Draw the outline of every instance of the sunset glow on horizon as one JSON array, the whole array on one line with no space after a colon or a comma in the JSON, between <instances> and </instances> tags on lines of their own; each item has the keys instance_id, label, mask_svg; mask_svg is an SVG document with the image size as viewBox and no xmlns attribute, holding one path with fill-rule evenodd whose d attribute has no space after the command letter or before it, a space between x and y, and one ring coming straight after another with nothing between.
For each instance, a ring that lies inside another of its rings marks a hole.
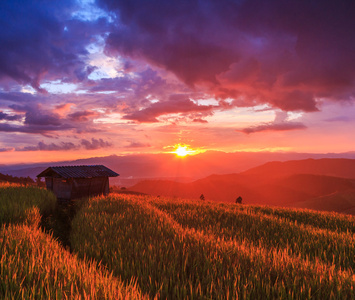
<instances>
[{"instance_id":1,"label":"sunset glow on horizon","mask_svg":"<svg viewBox=\"0 0 355 300\"><path fill-rule=\"evenodd\" d=\"M184 157L190 155L194 155L205 152L205 150L198 149L194 149L190 148L190 145L182 144L178 144L174 146L174 150L171 152L168 153L173 153L180 157Z\"/></svg>"},{"instance_id":2,"label":"sunset glow on horizon","mask_svg":"<svg viewBox=\"0 0 355 300\"><path fill-rule=\"evenodd\" d=\"M331 1L314 2L304 1L296 2L251 0L243 1L156 1L152 4L142 0L123 1L67 0L56 2L27 1L1 1L0 12L3 28L0 39L0 164L31 163L119 155L165 153L169 151L182 158L209 150L227 152L263 152L342 153L355 151L354 129L355 125L355 37L353 33L355 8L351 1L346 1L341 5ZM169 147L177 144L181 144L180 150Z\"/></svg>"}]
</instances>

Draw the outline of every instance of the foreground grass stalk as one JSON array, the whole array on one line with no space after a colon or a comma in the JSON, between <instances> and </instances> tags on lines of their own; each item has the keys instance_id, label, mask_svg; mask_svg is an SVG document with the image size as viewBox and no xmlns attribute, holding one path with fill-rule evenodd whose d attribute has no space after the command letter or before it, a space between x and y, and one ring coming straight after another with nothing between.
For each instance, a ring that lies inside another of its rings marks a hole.
<instances>
[{"instance_id":1,"label":"foreground grass stalk","mask_svg":"<svg viewBox=\"0 0 355 300\"><path fill-rule=\"evenodd\" d=\"M54 210L56 203L56 196L48 190L35 187L27 187L11 184L0 184L0 225L5 224L25 224L31 226L38 227L41 220L42 215L50 214Z\"/></svg>"},{"instance_id":2,"label":"foreground grass stalk","mask_svg":"<svg viewBox=\"0 0 355 300\"><path fill-rule=\"evenodd\" d=\"M50 236L37 229L23 225L11 225L7 227L2 227L0 238L0 276L1 280L0 287L0 298L3 299L143 299L143 297L134 284L124 285L110 274L95 263L91 263L80 260L75 256L71 254L63 248Z\"/></svg>"}]
</instances>

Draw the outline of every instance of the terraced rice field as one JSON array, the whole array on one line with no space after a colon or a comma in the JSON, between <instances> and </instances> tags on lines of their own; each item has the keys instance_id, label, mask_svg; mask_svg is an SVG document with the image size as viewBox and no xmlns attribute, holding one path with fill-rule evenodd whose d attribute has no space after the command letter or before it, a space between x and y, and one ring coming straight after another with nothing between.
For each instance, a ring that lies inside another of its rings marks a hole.
<instances>
[{"instance_id":1,"label":"terraced rice field","mask_svg":"<svg viewBox=\"0 0 355 300\"><path fill-rule=\"evenodd\" d=\"M200 201L173 200L160 198L117 195L107 197L91 199L77 215L74 219L71 240L74 251L81 257L89 257L101 262L118 278L128 283L134 278L141 290L152 298L229 299L248 298L252 299L283 298L312 299L317 298L337 298L342 299L354 297L354 218L340 215L298 210L211 203Z\"/></svg>"}]
</instances>

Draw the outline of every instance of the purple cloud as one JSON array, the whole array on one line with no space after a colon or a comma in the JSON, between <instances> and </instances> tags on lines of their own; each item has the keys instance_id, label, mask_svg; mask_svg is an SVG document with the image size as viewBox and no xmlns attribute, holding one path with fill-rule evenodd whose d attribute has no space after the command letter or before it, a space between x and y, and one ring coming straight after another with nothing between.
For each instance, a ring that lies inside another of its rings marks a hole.
<instances>
[{"instance_id":1,"label":"purple cloud","mask_svg":"<svg viewBox=\"0 0 355 300\"><path fill-rule=\"evenodd\" d=\"M123 117L125 119L134 120L140 122L152 123L153 122L158 122L157 117L168 114L175 113L186 113L205 112L209 112L212 110L212 106L206 106L198 105L183 95L172 95L168 101L152 103L147 108L133 112L128 114Z\"/></svg>"},{"instance_id":2,"label":"purple cloud","mask_svg":"<svg viewBox=\"0 0 355 300\"><path fill-rule=\"evenodd\" d=\"M0 132L16 132L34 134L45 134L49 132L58 131L63 131L71 129L73 129L73 126L65 124L64 124L60 126L46 125L47 126L39 125L29 125L22 126L12 125L4 123L0 123Z\"/></svg>"},{"instance_id":3,"label":"purple cloud","mask_svg":"<svg viewBox=\"0 0 355 300\"><path fill-rule=\"evenodd\" d=\"M0 120L14 121L19 120L23 117L20 115L10 115L6 113L3 113L1 110L0 113Z\"/></svg>"},{"instance_id":4,"label":"purple cloud","mask_svg":"<svg viewBox=\"0 0 355 300\"><path fill-rule=\"evenodd\" d=\"M14 151L14 148L11 148L7 147L5 148L0 148L0 152L10 152Z\"/></svg>"},{"instance_id":5,"label":"purple cloud","mask_svg":"<svg viewBox=\"0 0 355 300\"><path fill-rule=\"evenodd\" d=\"M196 123L208 123L208 121L200 118L196 118L196 119L191 120Z\"/></svg>"},{"instance_id":6,"label":"purple cloud","mask_svg":"<svg viewBox=\"0 0 355 300\"><path fill-rule=\"evenodd\" d=\"M97 116L97 113L92 111L84 110L86 111L79 111L68 115L69 119L70 119L76 122L84 122L89 120L89 117Z\"/></svg>"},{"instance_id":7,"label":"purple cloud","mask_svg":"<svg viewBox=\"0 0 355 300\"><path fill-rule=\"evenodd\" d=\"M141 0L123 1L100 0L99 4L104 8L118 15L118 23L107 39L106 53L113 56L122 55L135 59L141 59L172 72L188 85L207 86L212 94L219 99L234 98L237 102L243 100L245 107L263 103L288 111L316 111L318 98L337 99L354 99L355 63L353 56L355 49L355 36L352 28L355 28L355 7L352 1L344 1L340 4L327 0L321 2L272 0L266 2L262 0L234 1L221 0L193 1L178 1L173 4L168 1L158 0L153 3Z\"/></svg>"},{"instance_id":8,"label":"purple cloud","mask_svg":"<svg viewBox=\"0 0 355 300\"><path fill-rule=\"evenodd\" d=\"M35 146L28 146L21 148L17 148L16 151L63 151L74 150L78 149L78 146L70 142L62 142L58 144L53 143L47 144L41 141Z\"/></svg>"},{"instance_id":9,"label":"purple cloud","mask_svg":"<svg viewBox=\"0 0 355 300\"><path fill-rule=\"evenodd\" d=\"M24 123L29 125L50 126L58 126L62 125L62 123L59 116L55 114L50 113L41 111L30 111L26 113L25 117L25 121Z\"/></svg>"},{"instance_id":10,"label":"purple cloud","mask_svg":"<svg viewBox=\"0 0 355 300\"><path fill-rule=\"evenodd\" d=\"M263 123L259 125L249 127L237 130L235 131L240 132L247 134L260 132L267 131L285 131L294 130L305 129L307 128L304 124L300 122L288 121L287 118L288 116L286 112L281 111L277 112L276 112L274 121L273 122Z\"/></svg>"},{"instance_id":11,"label":"purple cloud","mask_svg":"<svg viewBox=\"0 0 355 300\"><path fill-rule=\"evenodd\" d=\"M112 147L113 145L113 144L100 138L101 139L98 139L92 138L91 141L84 139L81 140L81 144L85 149L90 150L96 150L96 149Z\"/></svg>"},{"instance_id":12,"label":"purple cloud","mask_svg":"<svg viewBox=\"0 0 355 300\"><path fill-rule=\"evenodd\" d=\"M148 148L152 146L148 143L136 142L129 142L129 145L124 146L124 148Z\"/></svg>"},{"instance_id":13,"label":"purple cloud","mask_svg":"<svg viewBox=\"0 0 355 300\"><path fill-rule=\"evenodd\" d=\"M293 130L304 129L308 128L303 124L298 122L287 122L283 123L267 123L255 126L248 127L240 130L235 130L241 132L248 134L265 131L286 131Z\"/></svg>"},{"instance_id":14,"label":"purple cloud","mask_svg":"<svg viewBox=\"0 0 355 300\"><path fill-rule=\"evenodd\" d=\"M11 79L21 84L29 84L39 92L45 92L40 86L42 78L50 79L68 77L75 81L81 81L91 73L93 69L86 66L85 57L89 54L85 47L92 42L93 35L106 32L108 24L104 19L88 22L72 19L72 13L78 9L76 1L64 0L59 2L43 1L14 1L1 1L0 17L2 28L0 35L0 79L6 80Z\"/></svg>"},{"instance_id":15,"label":"purple cloud","mask_svg":"<svg viewBox=\"0 0 355 300\"><path fill-rule=\"evenodd\" d=\"M113 143L110 143L101 139L98 139L92 138L91 142L85 139L82 139L80 144L75 144L71 142L50 143L46 143L42 141L37 144L38 145L32 146L28 146L20 148L17 148L14 150L19 151L65 151L78 150L83 147L84 149L89 150L95 150L97 149L111 147ZM8 148L4 148L4 152L7 149L6 151L10 151L13 149Z\"/></svg>"}]
</instances>

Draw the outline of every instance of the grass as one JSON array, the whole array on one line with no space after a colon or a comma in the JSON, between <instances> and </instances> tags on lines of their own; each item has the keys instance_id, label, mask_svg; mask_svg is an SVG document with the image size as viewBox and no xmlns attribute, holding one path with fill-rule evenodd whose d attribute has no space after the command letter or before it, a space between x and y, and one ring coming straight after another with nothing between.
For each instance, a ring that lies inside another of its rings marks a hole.
<instances>
[{"instance_id":1,"label":"grass","mask_svg":"<svg viewBox=\"0 0 355 300\"><path fill-rule=\"evenodd\" d=\"M0 243L1 247L0 274L1 281L0 286L0 298L5 299L142 299L142 296L133 284L126 287L119 281L106 271L99 267L93 262L87 262L80 260L74 255L71 254L62 247L51 236L44 233L40 230L24 225L12 225L2 228L1 232Z\"/></svg>"},{"instance_id":2,"label":"grass","mask_svg":"<svg viewBox=\"0 0 355 300\"><path fill-rule=\"evenodd\" d=\"M40 221L44 214L51 214L56 206L54 195L46 190L32 187L26 187L10 184L1 184L0 189L0 213L1 217L0 234L0 299L143 299L147 298L138 289L133 279L128 284L124 284L98 263L87 259L80 259L74 254L66 250L53 236L42 231L39 227Z\"/></svg>"},{"instance_id":3,"label":"grass","mask_svg":"<svg viewBox=\"0 0 355 300\"><path fill-rule=\"evenodd\" d=\"M328 263L339 269L349 269L349 271L355 271L355 263L353 259L355 256L355 240L353 235L349 228L353 227L353 218L324 214L322 218L326 218L330 228L335 228L334 223L338 223L342 220L347 231L341 230L330 230L326 229L318 223L317 226L309 226L310 219L305 218L306 224L302 222L304 211L300 211L297 219L295 214L295 210L288 210L289 213L293 213L293 218L286 218L287 210L281 209L283 214L279 213L279 209L275 209L275 214L265 214L260 210L255 209L256 207L249 208L237 205L228 205L230 206L188 202L154 201L154 204L159 208L170 214L178 223L186 227L195 229L214 234L224 239L230 239L240 242L245 242L255 246L260 245L266 249L275 249L286 250L288 254L300 256L304 259L315 261L319 260L325 263ZM347 226L345 226L347 220Z\"/></svg>"},{"instance_id":4,"label":"grass","mask_svg":"<svg viewBox=\"0 0 355 300\"><path fill-rule=\"evenodd\" d=\"M36 227L40 224L42 216L50 214L54 211L56 203L56 198L54 194L44 189L31 186L32 187L27 187L15 184L2 183L0 186L0 226L3 224L27 224Z\"/></svg>"},{"instance_id":5,"label":"grass","mask_svg":"<svg viewBox=\"0 0 355 300\"><path fill-rule=\"evenodd\" d=\"M355 217L301 210L217 203L202 201L175 200L145 196L117 194L78 201L71 207L57 207L53 194L43 189L4 184L0 188L0 298L7 299L233 299L355 299L354 257L355 253L354 229ZM53 227L52 234L45 233L39 226L39 221L45 217L46 224ZM54 237L71 244L71 252L65 249Z\"/></svg>"},{"instance_id":6,"label":"grass","mask_svg":"<svg viewBox=\"0 0 355 300\"><path fill-rule=\"evenodd\" d=\"M73 229L71 237L73 248L81 257L87 256L100 261L119 278L126 281L136 277L138 286L151 297L174 299L180 298L227 299L247 298L251 299L270 298L289 298L306 299L335 297L341 299L354 297L353 258L353 238L351 233L346 232L322 229L260 212L248 211L242 206L186 201L174 201L167 199L118 195L104 198L91 199L73 220ZM351 227L352 218L347 224ZM334 216L330 216L330 223Z\"/></svg>"}]
</instances>

